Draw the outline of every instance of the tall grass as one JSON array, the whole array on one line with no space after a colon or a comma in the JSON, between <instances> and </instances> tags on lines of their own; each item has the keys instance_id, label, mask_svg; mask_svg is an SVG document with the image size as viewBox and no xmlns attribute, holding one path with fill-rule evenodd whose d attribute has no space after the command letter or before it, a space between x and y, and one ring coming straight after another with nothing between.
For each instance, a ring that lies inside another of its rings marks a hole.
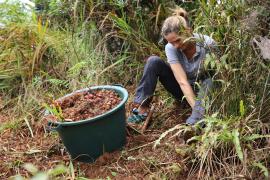
<instances>
[{"instance_id":1,"label":"tall grass","mask_svg":"<svg viewBox=\"0 0 270 180\"><path fill-rule=\"evenodd\" d=\"M209 106L213 115L205 118L206 128L201 129L201 133L189 140L197 139L194 150L195 156L198 161L192 165L194 170L198 170L200 178L208 177L212 177L216 178L222 176L234 178L241 177L254 177L258 169L262 171L261 177L269 178L267 171L269 156L264 154L269 147L266 142L269 137L269 122L270 114L269 97L270 88L269 83L269 65L256 55L250 42L255 35L260 35L260 31L251 31L244 22L254 8L243 1L222 1L220 5L215 1L201 1L195 21L196 31L200 33L211 35L219 44L219 48L222 53L220 59L216 56L212 58L213 63L212 68L216 69L215 80L222 83L214 94ZM257 22L258 29L263 25ZM261 116L261 112L264 112L264 116Z\"/></svg>"},{"instance_id":2,"label":"tall grass","mask_svg":"<svg viewBox=\"0 0 270 180\"><path fill-rule=\"evenodd\" d=\"M199 124L194 127L197 135L188 140L189 145L187 149L190 153L186 164L190 167L189 175L196 176L200 179L217 179L221 177L234 179L241 178L251 178L268 179L269 177L269 146L270 117L269 94L270 90L269 71L270 64L263 60L256 53L251 41L255 36L269 34L269 29L264 29L269 17L265 11L264 16L258 15L263 19L255 18L253 24L256 27L250 27L249 20L250 14L254 13L258 8L269 9L266 1L262 2L256 7L256 1L247 3L243 1L221 1L220 4L215 1L199 1L199 6L194 15L194 32L205 34L212 36L218 43L219 53L208 56L205 61L205 66L211 69L215 69L214 81L215 79L217 86L210 100L206 100L206 107L210 115L204 118L205 128L201 128ZM184 135L186 131L190 131L190 127L178 125L162 134L156 144L160 143L161 139L165 138L171 131L177 131L175 135L179 134Z\"/></svg>"},{"instance_id":3,"label":"tall grass","mask_svg":"<svg viewBox=\"0 0 270 180\"><path fill-rule=\"evenodd\" d=\"M253 8L240 1L235 2L229 1L224 2L219 5L215 2L211 1L207 4L204 2L201 3L201 7L196 19L197 31L203 33L212 35L215 40L220 44L219 49L223 52L223 56L220 60L225 61L228 66L217 72L217 79L219 78L223 81L222 93L215 104L218 104L220 107L219 111L222 111L226 115L238 115L238 105L241 100L250 105L247 108L248 112L253 111L252 107L260 107L261 98L263 97L264 85L268 84L267 75L269 71L267 67L268 65L263 63L261 59L257 56L255 54L250 43L252 38L259 34L249 33L242 20L246 18ZM256 25L260 27L260 24Z\"/></svg>"},{"instance_id":4,"label":"tall grass","mask_svg":"<svg viewBox=\"0 0 270 180\"><path fill-rule=\"evenodd\" d=\"M3 108L0 110L9 114L14 114L16 119L24 120L24 117L30 117L34 120L41 115L40 110L41 105L44 101L48 104L52 100L74 90L99 84L109 84L118 83L118 80L113 79L115 73L122 69L122 65L129 58L128 54L120 54L113 57L108 51L104 42L106 38L101 37L94 21L89 21L78 22L75 27L57 27L51 24L49 20L42 16L33 16L32 20L23 22L14 20L5 25L0 31L1 43L0 47L1 51L0 60L0 83L1 95L3 98ZM9 6L1 6L1 8L9 8ZM10 16L14 16L11 12ZM14 108L10 108L15 104ZM118 77L123 76L119 74Z\"/></svg>"}]
</instances>

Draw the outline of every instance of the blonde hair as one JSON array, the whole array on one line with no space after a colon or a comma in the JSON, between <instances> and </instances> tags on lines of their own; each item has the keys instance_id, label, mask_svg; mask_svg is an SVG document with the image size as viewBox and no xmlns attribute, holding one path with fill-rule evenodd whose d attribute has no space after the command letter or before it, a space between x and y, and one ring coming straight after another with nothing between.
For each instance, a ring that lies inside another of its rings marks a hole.
<instances>
[{"instance_id":1,"label":"blonde hair","mask_svg":"<svg viewBox=\"0 0 270 180\"><path fill-rule=\"evenodd\" d=\"M182 31L183 30L189 30L190 28L188 22L188 13L182 8L178 7L174 9L171 10L173 11L172 16L168 17L164 22L162 26L161 33L161 34L163 37L173 32L178 33Z\"/></svg>"}]
</instances>

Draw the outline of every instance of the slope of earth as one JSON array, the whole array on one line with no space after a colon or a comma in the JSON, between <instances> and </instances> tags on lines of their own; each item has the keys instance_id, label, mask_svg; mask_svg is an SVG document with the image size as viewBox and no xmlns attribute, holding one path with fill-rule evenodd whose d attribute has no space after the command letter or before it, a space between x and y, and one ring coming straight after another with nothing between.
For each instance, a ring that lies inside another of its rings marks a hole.
<instances>
[{"instance_id":1,"label":"slope of earth","mask_svg":"<svg viewBox=\"0 0 270 180\"><path fill-rule=\"evenodd\" d=\"M183 123L187 115L185 112L189 111L178 106L172 107L165 107L161 101L156 104L154 115L147 129L143 135L138 131L139 127L127 128L127 143L123 149L112 153L106 153L95 161L95 163L90 164L74 161L70 161L70 158L59 138L57 134L46 131L46 121L42 120L30 123L30 125L25 124L19 128L10 128L3 131L0 138L0 178L5 179L19 174L25 177L31 177L31 174L23 168L23 164L27 163L31 163L41 171L47 171L59 164L63 164L68 167L71 162L74 168L74 175L77 177L111 179L141 179L150 178L159 179L163 178L176 179L186 179L188 170L185 164L189 159L185 156L179 154L176 150L186 145L176 138L167 139L157 148L153 150L153 145L163 132L171 128L180 123ZM8 117L1 116L1 122L10 121ZM72 177L72 175L63 175L65 178ZM130 102L126 108L131 109Z\"/></svg>"}]
</instances>

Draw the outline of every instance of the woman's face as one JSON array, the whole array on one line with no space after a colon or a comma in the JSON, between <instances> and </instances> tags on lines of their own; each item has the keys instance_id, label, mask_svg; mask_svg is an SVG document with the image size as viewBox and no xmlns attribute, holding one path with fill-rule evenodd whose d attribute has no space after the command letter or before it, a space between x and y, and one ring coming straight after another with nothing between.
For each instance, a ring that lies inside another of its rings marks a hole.
<instances>
[{"instance_id":1,"label":"woman's face","mask_svg":"<svg viewBox=\"0 0 270 180\"><path fill-rule=\"evenodd\" d=\"M177 33L173 32L165 36L165 39L170 43L177 49L179 49L183 51L183 50L187 49L189 41L188 43L188 41L184 42L188 37L183 36L179 36Z\"/></svg>"}]
</instances>

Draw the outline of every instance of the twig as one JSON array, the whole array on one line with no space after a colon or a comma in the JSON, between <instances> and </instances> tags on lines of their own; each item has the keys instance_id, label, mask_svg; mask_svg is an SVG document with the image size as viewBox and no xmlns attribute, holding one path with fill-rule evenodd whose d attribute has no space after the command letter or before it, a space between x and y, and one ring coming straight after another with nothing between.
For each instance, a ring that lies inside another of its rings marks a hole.
<instances>
[{"instance_id":1,"label":"twig","mask_svg":"<svg viewBox=\"0 0 270 180\"><path fill-rule=\"evenodd\" d=\"M29 122L26 117L24 119L29 130L32 138L34 137L32 129L29 123Z\"/></svg>"},{"instance_id":2,"label":"twig","mask_svg":"<svg viewBox=\"0 0 270 180\"><path fill-rule=\"evenodd\" d=\"M152 141L152 142L139 146L136 147L131 149L127 150L127 152L133 151L147 146L152 144L156 141Z\"/></svg>"},{"instance_id":3,"label":"twig","mask_svg":"<svg viewBox=\"0 0 270 180\"><path fill-rule=\"evenodd\" d=\"M151 108L148 115L142 128L141 127L141 132L144 133L150 121L152 115L154 111L155 105L154 103L151 107Z\"/></svg>"},{"instance_id":4,"label":"twig","mask_svg":"<svg viewBox=\"0 0 270 180\"><path fill-rule=\"evenodd\" d=\"M30 155L40 153L47 152L47 150L31 150L24 152L16 151L14 150L16 149L11 149L15 151L15 152L5 152L5 154L15 154Z\"/></svg>"},{"instance_id":5,"label":"twig","mask_svg":"<svg viewBox=\"0 0 270 180\"><path fill-rule=\"evenodd\" d=\"M129 128L142 135L143 135L140 131L133 127L131 126L133 125L127 124L127 128Z\"/></svg>"}]
</instances>

